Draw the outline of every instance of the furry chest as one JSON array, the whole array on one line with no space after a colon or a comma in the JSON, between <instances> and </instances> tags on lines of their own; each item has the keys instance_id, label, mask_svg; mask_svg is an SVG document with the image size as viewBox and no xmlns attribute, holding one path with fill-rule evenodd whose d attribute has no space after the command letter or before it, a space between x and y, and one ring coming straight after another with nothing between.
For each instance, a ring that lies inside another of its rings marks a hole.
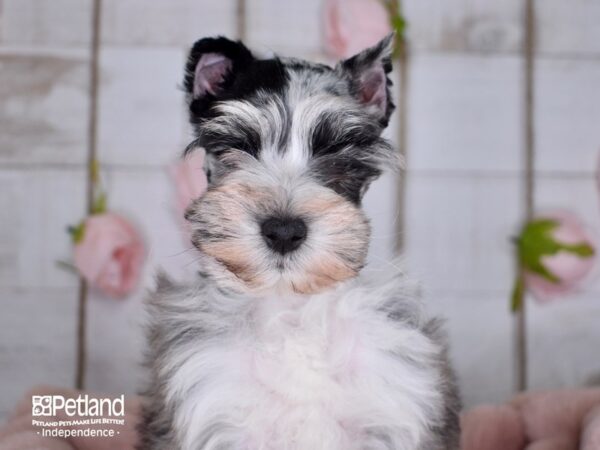
<instances>
[{"instance_id":1,"label":"furry chest","mask_svg":"<svg viewBox=\"0 0 600 450\"><path fill-rule=\"evenodd\" d=\"M262 316L255 324L252 349L250 353L249 371L252 379L265 390L266 395L276 396L291 407L313 405L328 408L335 403L335 398L344 396L344 383L355 374L361 330L351 319L340 315L332 305L318 305L315 309L309 305L304 309L281 312L270 316Z\"/></svg>"},{"instance_id":2,"label":"furry chest","mask_svg":"<svg viewBox=\"0 0 600 450\"><path fill-rule=\"evenodd\" d=\"M368 352L368 341L361 326L338 309L336 302L309 303L300 308L281 311L266 311L256 314L252 331L248 338L251 343L247 361L247 385L253 393L254 401L250 407L247 431L256 448L273 449L354 449L361 434L362 421L356 411L367 406L369 402L362 388L360 354Z\"/></svg>"},{"instance_id":3,"label":"furry chest","mask_svg":"<svg viewBox=\"0 0 600 450\"><path fill-rule=\"evenodd\" d=\"M228 338L214 341L192 356L181 368L189 377L174 377L187 385L179 389L192 393L179 410L179 429L187 430L183 439L192 449L204 431L222 428L228 431L219 439L228 439L235 443L244 442L243 449L344 450L379 448L377 442L397 441L396 450L410 449L434 419L432 412L439 408L438 373L426 364L435 350L428 339L416 330L394 324L382 312L365 310L357 304L319 298L295 308L279 308L265 302L247 318L248 326L238 329Z\"/></svg>"},{"instance_id":4,"label":"furry chest","mask_svg":"<svg viewBox=\"0 0 600 450\"><path fill-rule=\"evenodd\" d=\"M439 425L443 403L442 374L439 363L442 347L432 339L410 304L395 303L396 313L392 315L384 297L362 289L348 289L316 296L283 301L277 298L226 303L223 298L184 319L191 328L200 322L212 325L194 338L182 340L182 346L169 354L163 367L176 369L165 377L167 384L167 404L174 412L173 422L182 450L231 448L249 450L349 450L379 449L416 450L431 428ZM183 336L195 336L190 330Z\"/></svg>"}]
</instances>

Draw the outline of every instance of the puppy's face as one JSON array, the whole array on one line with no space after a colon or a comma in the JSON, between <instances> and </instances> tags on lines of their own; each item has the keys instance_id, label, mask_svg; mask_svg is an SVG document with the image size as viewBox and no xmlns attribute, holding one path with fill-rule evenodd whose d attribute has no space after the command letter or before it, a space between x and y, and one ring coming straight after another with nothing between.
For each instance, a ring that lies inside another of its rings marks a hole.
<instances>
[{"instance_id":1,"label":"puppy's face","mask_svg":"<svg viewBox=\"0 0 600 450\"><path fill-rule=\"evenodd\" d=\"M308 294L318 292L356 275L364 263L368 248L370 227L360 207L361 199L370 182L379 175L382 166L395 162L396 158L389 145L380 135L393 109L389 94L390 36L374 47L338 64L335 68L289 59L256 59L244 45L221 38L200 40L193 47L188 61L185 81L191 120L198 138L187 148L204 147L207 153L209 190L191 205L185 216L192 226L192 242L201 251L203 268L223 285L245 292L260 292L273 289Z\"/></svg>"}]
</instances>

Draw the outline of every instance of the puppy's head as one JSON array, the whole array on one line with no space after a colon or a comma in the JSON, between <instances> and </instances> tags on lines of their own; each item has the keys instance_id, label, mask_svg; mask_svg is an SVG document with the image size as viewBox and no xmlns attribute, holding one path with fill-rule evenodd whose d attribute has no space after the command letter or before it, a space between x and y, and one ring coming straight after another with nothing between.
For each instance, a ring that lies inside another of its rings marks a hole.
<instances>
[{"instance_id":1,"label":"puppy's head","mask_svg":"<svg viewBox=\"0 0 600 450\"><path fill-rule=\"evenodd\" d=\"M388 73L391 69L391 35L377 45L332 67L291 59L257 59L243 44L223 38L203 38L193 46L187 63L185 82L191 122L198 138L187 148L204 147L207 153L208 191L191 205L185 216L192 226L192 241L202 254L204 269L222 283L239 291L256 292L274 289L305 293L315 293L356 275L363 265L367 254L370 230L368 222L360 207L361 200L370 182L380 175L382 167L396 163L396 156L381 135L394 108L390 98Z\"/></svg>"}]
</instances>

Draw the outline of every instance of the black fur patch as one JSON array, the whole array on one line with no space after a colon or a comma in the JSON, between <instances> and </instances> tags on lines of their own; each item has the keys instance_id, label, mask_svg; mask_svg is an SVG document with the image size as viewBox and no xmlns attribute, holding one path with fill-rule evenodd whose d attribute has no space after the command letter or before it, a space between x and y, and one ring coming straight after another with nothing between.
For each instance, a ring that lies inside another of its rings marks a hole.
<instances>
[{"instance_id":1,"label":"black fur patch","mask_svg":"<svg viewBox=\"0 0 600 450\"><path fill-rule=\"evenodd\" d=\"M255 58L247 47L240 42L235 42L223 37L218 37L214 38L205 38L197 41L193 46L189 54L185 69L184 86L190 101L190 109L194 114L198 114L209 107L216 99L215 95L209 94L196 99L192 97L196 67L202 55L209 53L215 53L223 55L232 62L231 70L226 74L221 85L221 90L228 90L235 78L235 74L250 64Z\"/></svg>"},{"instance_id":2,"label":"black fur patch","mask_svg":"<svg viewBox=\"0 0 600 450\"><path fill-rule=\"evenodd\" d=\"M389 144L380 136L381 129L378 123L368 117L345 117L343 112L328 112L323 114L312 132L311 141L311 151L314 158L311 168L322 183L356 204L359 203L368 183L380 175L381 171L378 166L376 153L387 148ZM350 118L355 125L350 125L346 123Z\"/></svg>"},{"instance_id":3,"label":"black fur patch","mask_svg":"<svg viewBox=\"0 0 600 450\"><path fill-rule=\"evenodd\" d=\"M196 142L197 146L203 147L209 152L218 156L233 149L244 151L256 157L260 150L262 142L261 136L259 132L256 128L240 123L238 126L232 127L230 133L213 132L209 130L200 130L199 137Z\"/></svg>"},{"instance_id":4,"label":"black fur patch","mask_svg":"<svg viewBox=\"0 0 600 450\"><path fill-rule=\"evenodd\" d=\"M380 140L380 128L365 118L361 127L348 127L344 126L343 114L329 112L323 114L314 129L311 139L311 151L314 156L320 156L335 153L348 148L361 148L368 152L370 146L376 143Z\"/></svg>"},{"instance_id":5,"label":"black fur patch","mask_svg":"<svg viewBox=\"0 0 600 450\"><path fill-rule=\"evenodd\" d=\"M275 94L282 92L288 80L284 66L278 58L258 60L252 54L241 42L235 42L223 37L207 38L197 41L190 52L186 66L186 71L184 79L184 86L188 95L191 123L197 125L203 120L215 116L210 107L217 101L237 99L246 99L259 90ZM200 97L193 97L195 69L202 55L209 53L221 54L232 62L232 66L225 76L218 92L214 95L208 93Z\"/></svg>"},{"instance_id":6,"label":"black fur patch","mask_svg":"<svg viewBox=\"0 0 600 450\"><path fill-rule=\"evenodd\" d=\"M331 154L315 158L311 166L316 178L323 184L354 203L359 204L363 194L369 182L376 178L381 174L381 170L359 158L356 153L349 152L345 154Z\"/></svg>"}]
</instances>

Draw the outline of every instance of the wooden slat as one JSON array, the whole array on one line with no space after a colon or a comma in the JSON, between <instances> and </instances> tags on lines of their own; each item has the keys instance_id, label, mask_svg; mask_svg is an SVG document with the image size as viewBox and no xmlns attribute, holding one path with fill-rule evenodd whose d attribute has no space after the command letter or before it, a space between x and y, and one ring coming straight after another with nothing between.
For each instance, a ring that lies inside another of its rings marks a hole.
<instances>
[{"instance_id":1,"label":"wooden slat","mask_svg":"<svg viewBox=\"0 0 600 450\"><path fill-rule=\"evenodd\" d=\"M167 45L187 48L197 39L208 36L223 35L235 37L235 14L236 0L154 0L150 3L145 0L104 0L103 5L103 24L102 33L104 45L147 46Z\"/></svg>"},{"instance_id":2,"label":"wooden slat","mask_svg":"<svg viewBox=\"0 0 600 450\"><path fill-rule=\"evenodd\" d=\"M77 278L57 265L58 260L71 259L71 241L66 231L68 225L77 223L83 216L83 206L84 198L83 189L84 175L82 169L71 169L57 170L42 169L22 170L0 170L0 202L4 216L0 230L0 286L17 288L50 287L76 287Z\"/></svg>"},{"instance_id":3,"label":"wooden slat","mask_svg":"<svg viewBox=\"0 0 600 450\"><path fill-rule=\"evenodd\" d=\"M189 141L185 139L187 131L187 118L184 107L184 94L179 88L183 80L185 57L184 50L174 47L151 49L136 47L105 48L101 51L101 72L99 126L99 149L101 162L113 165L160 165L179 155Z\"/></svg>"},{"instance_id":4,"label":"wooden slat","mask_svg":"<svg viewBox=\"0 0 600 450\"><path fill-rule=\"evenodd\" d=\"M287 2L276 0L247 0L247 27L248 43L263 51L273 51L287 56L306 57L314 57L322 53L322 0L306 0L302 2Z\"/></svg>"},{"instance_id":5,"label":"wooden slat","mask_svg":"<svg viewBox=\"0 0 600 450\"><path fill-rule=\"evenodd\" d=\"M74 339L75 333L76 288L10 288L0 287L0 306L2 310L2 317L0 329L0 378L2 382L0 400L0 421L7 417L23 394L36 384L51 384L68 387L72 385L74 379L75 353Z\"/></svg>"},{"instance_id":6,"label":"wooden slat","mask_svg":"<svg viewBox=\"0 0 600 450\"><path fill-rule=\"evenodd\" d=\"M86 47L90 40L90 21L92 5L92 0L2 0L2 22L0 28L0 41L1 45L16 46L57 47Z\"/></svg>"},{"instance_id":7,"label":"wooden slat","mask_svg":"<svg viewBox=\"0 0 600 450\"><path fill-rule=\"evenodd\" d=\"M531 304L529 308L529 356L530 372L529 383L532 389L549 389L563 387L581 386L600 376L600 362L597 345L600 340L600 328L598 324L600 316L600 304L597 293L582 293L557 300L556 302L546 305Z\"/></svg>"},{"instance_id":8,"label":"wooden slat","mask_svg":"<svg viewBox=\"0 0 600 450\"><path fill-rule=\"evenodd\" d=\"M483 402L500 402L507 398L513 387L512 350L512 319L509 310L509 299L513 270L510 237L518 220L519 179L517 174L499 177L456 174L450 175L409 173L407 184L406 227L405 247L409 273L421 281L425 301L430 309L448 320L452 360L458 372L461 389L467 406Z\"/></svg>"},{"instance_id":9,"label":"wooden slat","mask_svg":"<svg viewBox=\"0 0 600 450\"><path fill-rule=\"evenodd\" d=\"M0 164L77 164L83 161L85 142L86 118L88 101L87 96L87 65L86 60L66 52L49 54L26 54L1 52L0 60Z\"/></svg>"},{"instance_id":10,"label":"wooden slat","mask_svg":"<svg viewBox=\"0 0 600 450\"><path fill-rule=\"evenodd\" d=\"M540 53L547 55L555 55L587 57L597 58L600 54L600 30L598 26L598 21L600 17L600 3L593 0L572 0L567 2L559 0L539 0L535 2L537 19L537 46Z\"/></svg>"},{"instance_id":11,"label":"wooden slat","mask_svg":"<svg viewBox=\"0 0 600 450\"><path fill-rule=\"evenodd\" d=\"M2 213L0 232L0 348L0 420L11 410L20 396L33 385L42 383L69 386L73 383L75 363L75 325L77 276L57 266L57 261L71 259L71 243L65 227L81 219L83 212L83 170L17 169L2 169L0 173L0 209Z\"/></svg>"},{"instance_id":12,"label":"wooden slat","mask_svg":"<svg viewBox=\"0 0 600 450\"><path fill-rule=\"evenodd\" d=\"M495 2L484 0L403 0L405 15L408 21L408 37L412 47L420 51L450 52L514 53L519 51L522 39L521 14L522 2L518 0L507 0Z\"/></svg>"},{"instance_id":13,"label":"wooden slat","mask_svg":"<svg viewBox=\"0 0 600 450\"><path fill-rule=\"evenodd\" d=\"M444 291L425 291L424 298L429 311L447 319L446 328L448 332L450 345L450 356L458 378L462 399L466 408L483 403L503 403L511 397L513 390L512 320L508 310L508 294L487 292L473 293L460 293Z\"/></svg>"},{"instance_id":14,"label":"wooden slat","mask_svg":"<svg viewBox=\"0 0 600 450\"><path fill-rule=\"evenodd\" d=\"M535 108L536 132L536 167L539 171L546 172L572 173L579 174L583 173L592 174L596 169L598 156L600 155L600 128L598 124L600 120L600 60L546 59L539 58L536 65L535 91L536 95Z\"/></svg>"},{"instance_id":15,"label":"wooden slat","mask_svg":"<svg viewBox=\"0 0 600 450\"><path fill-rule=\"evenodd\" d=\"M506 291L510 289L513 271L511 238L519 221L519 180L517 176L504 177L451 175L430 175L408 174L407 211L406 210L407 230L406 255L417 276L421 278L426 288L464 292Z\"/></svg>"},{"instance_id":16,"label":"wooden slat","mask_svg":"<svg viewBox=\"0 0 600 450\"><path fill-rule=\"evenodd\" d=\"M521 168L521 155L520 60L516 57L508 56L494 57L467 55L428 55L418 54L411 59L408 143L409 171L464 171L515 172Z\"/></svg>"},{"instance_id":17,"label":"wooden slat","mask_svg":"<svg viewBox=\"0 0 600 450\"><path fill-rule=\"evenodd\" d=\"M363 206L366 213L371 222L372 231L369 252L369 257L368 261L376 267L384 267L387 261L391 260L395 256L396 250L395 244L397 239L399 215L397 208L397 199L398 175L389 171L379 179L373 183L363 200Z\"/></svg>"}]
</instances>

